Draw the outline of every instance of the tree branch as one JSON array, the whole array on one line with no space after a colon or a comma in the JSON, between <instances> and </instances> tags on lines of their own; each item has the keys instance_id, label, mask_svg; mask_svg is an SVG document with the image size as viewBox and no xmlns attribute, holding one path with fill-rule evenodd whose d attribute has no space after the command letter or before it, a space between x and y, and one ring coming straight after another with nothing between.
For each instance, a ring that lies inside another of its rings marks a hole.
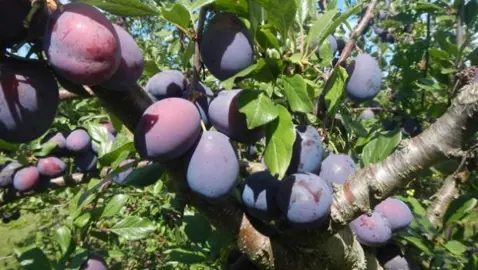
<instances>
[{"instance_id":1,"label":"tree branch","mask_svg":"<svg viewBox=\"0 0 478 270\"><path fill-rule=\"evenodd\" d=\"M191 83L192 87L191 96L194 97L197 89L198 89L198 85L200 74L201 67L200 46L200 42L203 31L205 19L208 8L207 6L200 8L199 18L198 19L198 24L196 32L196 35L194 39L194 46L195 50L194 55L194 61L192 81Z\"/></svg>"},{"instance_id":2,"label":"tree branch","mask_svg":"<svg viewBox=\"0 0 478 270\"><path fill-rule=\"evenodd\" d=\"M378 0L371 0L366 11L364 15L361 19L360 22L353 31L350 35L349 39L346 44L341 54L339 59L336 64L334 68L336 68L343 63L344 63L349 56L352 50L355 46L356 41L362 34L362 33L367 26L374 15L374 10L378 2Z\"/></svg>"},{"instance_id":3,"label":"tree branch","mask_svg":"<svg viewBox=\"0 0 478 270\"><path fill-rule=\"evenodd\" d=\"M390 196L398 189L405 186L419 173L425 168L432 166L438 162L462 153L462 144L475 133L478 128L478 84L470 84L464 86L459 92L447 112L421 134L411 139L402 141L396 151L385 160L377 164L368 166L355 173L343 186L337 187L331 212L332 220L343 225L352 220L362 213L369 211L382 200Z\"/></svg>"}]
</instances>

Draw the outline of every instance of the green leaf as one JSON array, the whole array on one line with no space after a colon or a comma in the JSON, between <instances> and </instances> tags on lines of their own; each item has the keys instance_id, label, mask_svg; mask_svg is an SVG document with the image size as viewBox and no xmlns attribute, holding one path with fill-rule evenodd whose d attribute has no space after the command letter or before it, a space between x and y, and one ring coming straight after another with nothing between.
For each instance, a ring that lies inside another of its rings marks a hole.
<instances>
[{"instance_id":1,"label":"green leaf","mask_svg":"<svg viewBox=\"0 0 478 270\"><path fill-rule=\"evenodd\" d=\"M121 185L141 187L148 186L155 183L160 179L164 172L164 169L158 164L154 163L145 167L139 168L134 169L126 178Z\"/></svg>"},{"instance_id":2,"label":"green leaf","mask_svg":"<svg viewBox=\"0 0 478 270\"><path fill-rule=\"evenodd\" d=\"M14 152L18 150L20 145L18 144L16 144L10 143L0 139L0 148L1 150L5 150L10 152Z\"/></svg>"},{"instance_id":3,"label":"green leaf","mask_svg":"<svg viewBox=\"0 0 478 270\"><path fill-rule=\"evenodd\" d=\"M307 88L306 84L302 76L298 74L291 76L286 76L282 77L284 88L284 92L286 96L292 111L297 112L310 113L313 109L313 102L310 97Z\"/></svg>"},{"instance_id":4,"label":"green leaf","mask_svg":"<svg viewBox=\"0 0 478 270\"><path fill-rule=\"evenodd\" d=\"M57 146L57 143L53 142L47 142L43 144L42 144L40 149L36 150L34 154L35 156L40 157L44 157L51 153Z\"/></svg>"},{"instance_id":5,"label":"green leaf","mask_svg":"<svg viewBox=\"0 0 478 270\"><path fill-rule=\"evenodd\" d=\"M168 21L180 27L185 30L189 27L190 21L190 14L187 8L182 5L178 3L176 3L171 9L161 8L162 16Z\"/></svg>"},{"instance_id":6,"label":"green leaf","mask_svg":"<svg viewBox=\"0 0 478 270\"><path fill-rule=\"evenodd\" d=\"M296 16L296 20L298 24L303 25L308 16L316 10L315 5L316 1L312 0L295 0L298 7L298 10Z\"/></svg>"},{"instance_id":7,"label":"green leaf","mask_svg":"<svg viewBox=\"0 0 478 270\"><path fill-rule=\"evenodd\" d=\"M79 270L80 268L88 258L88 250L86 249L80 248L76 250L75 251L71 256L70 254L70 263L66 266L66 270Z\"/></svg>"},{"instance_id":8,"label":"green leaf","mask_svg":"<svg viewBox=\"0 0 478 270\"><path fill-rule=\"evenodd\" d=\"M111 151L100 156L99 159L100 164L104 166L108 166L115 162L120 156L129 156L127 155L135 150L134 143L132 142L128 142ZM111 148L114 148L114 144L113 147ZM125 153L126 151L126 154L122 154Z\"/></svg>"},{"instance_id":9,"label":"green leaf","mask_svg":"<svg viewBox=\"0 0 478 270\"><path fill-rule=\"evenodd\" d=\"M74 221L74 225L80 229L85 227L90 222L91 218L91 214L88 212L87 212L77 217Z\"/></svg>"},{"instance_id":10,"label":"green leaf","mask_svg":"<svg viewBox=\"0 0 478 270\"><path fill-rule=\"evenodd\" d=\"M253 129L257 127L262 126L272 121L278 117L277 109L274 105L271 99L267 96L261 91L253 90L243 90L238 97L237 104L240 112L246 115L248 129Z\"/></svg>"},{"instance_id":11,"label":"green leaf","mask_svg":"<svg viewBox=\"0 0 478 270\"><path fill-rule=\"evenodd\" d=\"M283 178L291 161L293 144L296 138L296 132L293 124L291 115L285 107L281 105L276 105L279 117L266 125L266 129L265 131L266 135L265 162L272 175L277 175L279 179Z\"/></svg>"},{"instance_id":12,"label":"green leaf","mask_svg":"<svg viewBox=\"0 0 478 270\"><path fill-rule=\"evenodd\" d=\"M333 72L326 84L325 88L326 88L325 100L326 106L327 111L329 115L333 115L335 113L337 104L341 99L344 94L344 89L345 83L348 77L347 71L342 67L338 66Z\"/></svg>"},{"instance_id":13,"label":"green leaf","mask_svg":"<svg viewBox=\"0 0 478 270\"><path fill-rule=\"evenodd\" d=\"M101 215L102 218L116 215L122 208L126 203L128 199L128 196L123 194L117 194L106 204Z\"/></svg>"},{"instance_id":14,"label":"green leaf","mask_svg":"<svg viewBox=\"0 0 478 270\"><path fill-rule=\"evenodd\" d=\"M453 224L452 223L460 220L468 214L474 209L478 202L477 198L471 198L468 196L462 196L457 199L452 201L449 206L444 216L443 223L447 225Z\"/></svg>"},{"instance_id":15,"label":"green leaf","mask_svg":"<svg viewBox=\"0 0 478 270\"><path fill-rule=\"evenodd\" d=\"M344 114L342 115L341 113L340 118L341 120L348 132L355 133L357 136L362 137L366 137L368 134L368 132L363 125L359 121L355 121L351 118L348 116Z\"/></svg>"},{"instance_id":16,"label":"green leaf","mask_svg":"<svg viewBox=\"0 0 478 270\"><path fill-rule=\"evenodd\" d=\"M218 10L222 10L230 12L246 17L248 16L249 8L249 0L233 0L235 1L227 0L215 0L214 4L217 8Z\"/></svg>"},{"instance_id":17,"label":"green leaf","mask_svg":"<svg viewBox=\"0 0 478 270\"><path fill-rule=\"evenodd\" d=\"M259 44L262 48L264 50L268 49L269 48L273 48L277 50L281 49L280 48L278 40L276 36L272 31L271 29L267 28L266 29L267 25L266 26L262 26L256 34L256 39Z\"/></svg>"},{"instance_id":18,"label":"green leaf","mask_svg":"<svg viewBox=\"0 0 478 270\"><path fill-rule=\"evenodd\" d=\"M80 0L79 2L89 3L112 14L120 16L127 16L131 17L140 16L151 16L156 15L159 13L157 9L142 2L138 0Z\"/></svg>"},{"instance_id":19,"label":"green leaf","mask_svg":"<svg viewBox=\"0 0 478 270\"><path fill-rule=\"evenodd\" d=\"M328 10L322 15L314 22L313 21L312 26L309 32L306 41L306 48L310 48L310 51L310 52L314 52L316 48L320 46L322 43L334 30L330 31L329 27L332 25L333 19L339 11L333 10ZM311 47L316 47L312 49Z\"/></svg>"},{"instance_id":20,"label":"green leaf","mask_svg":"<svg viewBox=\"0 0 478 270\"><path fill-rule=\"evenodd\" d=\"M456 255L461 255L467 250L467 246L456 240L450 240L452 241L448 241L445 245L445 248L451 252Z\"/></svg>"},{"instance_id":21,"label":"green leaf","mask_svg":"<svg viewBox=\"0 0 478 270\"><path fill-rule=\"evenodd\" d=\"M55 237L56 241L60 248L62 255L65 255L68 251L70 247L72 238L71 230L64 226L62 226L56 230Z\"/></svg>"},{"instance_id":22,"label":"green leaf","mask_svg":"<svg viewBox=\"0 0 478 270\"><path fill-rule=\"evenodd\" d=\"M390 155L401 141L402 134L399 130L398 132L381 135L377 138L374 139L367 144L364 148L362 154L362 160L364 165L373 164L379 162L383 160Z\"/></svg>"},{"instance_id":23,"label":"green leaf","mask_svg":"<svg viewBox=\"0 0 478 270\"><path fill-rule=\"evenodd\" d=\"M236 78L243 77L244 77L248 75L256 69L256 64L254 64L244 69L233 76L221 82L224 85L225 89L232 89Z\"/></svg>"},{"instance_id":24,"label":"green leaf","mask_svg":"<svg viewBox=\"0 0 478 270\"><path fill-rule=\"evenodd\" d=\"M37 269L47 270L52 269L49 259L41 249L37 247L30 247L22 250L14 249L18 260L23 270L39 270Z\"/></svg>"},{"instance_id":25,"label":"green leaf","mask_svg":"<svg viewBox=\"0 0 478 270\"><path fill-rule=\"evenodd\" d=\"M282 37L287 37L288 30L294 21L297 9L296 2L292 0L254 0L258 3L268 12L267 15L269 23L275 26L281 33Z\"/></svg>"},{"instance_id":26,"label":"green leaf","mask_svg":"<svg viewBox=\"0 0 478 270\"><path fill-rule=\"evenodd\" d=\"M196 0L188 6L189 11L191 12L204 6L212 3L216 1L212 0Z\"/></svg>"},{"instance_id":27,"label":"green leaf","mask_svg":"<svg viewBox=\"0 0 478 270\"><path fill-rule=\"evenodd\" d=\"M111 231L118 235L123 237L127 240L133 241L134 240L138 240L146 238L149 234L155 231L155 227L153 223L147 219L135 216L130 216L115 224L111 229Z\"/></svg>"},{"instance_id":28,"label":"green leaf","mask_svg":"<svg viewBox=\"0 0 478 270\"><path fill-rule=\"evenodd\" d=\"M412 236L403 236L404 239L411 243L420 250L430 256L434 254L433 253L428 245L430 245L430 244L425 242L425 239L420 238Z\"/></svg>"}]
</instances>

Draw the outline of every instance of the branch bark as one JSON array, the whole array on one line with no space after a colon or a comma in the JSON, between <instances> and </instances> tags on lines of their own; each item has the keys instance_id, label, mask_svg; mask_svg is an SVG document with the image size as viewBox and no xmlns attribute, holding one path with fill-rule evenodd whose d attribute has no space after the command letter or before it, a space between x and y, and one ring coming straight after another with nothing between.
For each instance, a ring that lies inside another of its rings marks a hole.
<instances>
[{"instance_id":1,"label":"branch bark","mask_svg":"<svg viewBox=\"0 0 478 270\"><path fill-rule=\"evenodd\" d=\"M450 204L459 194L459 184L467 179L469 174L467 171L463 171L456 174L449 175L445 180L442 186L438 192L433 196L435 198L432 203L427 210L427 217L432 224L436 227L440 227L442 224L444 216Z\"/></svg>"},{"instance_id":2,"label":"branch bark","mask_svg":"<svg viewBox=\"0 0 478 270\"><path fill-rule=\"evenodd\" d=\"M411 139L402 141L396 151L385 160L377 164L366 167L357 172L342 186L337 187L331 212L332 219L339 224L345 224L361 214L370 210L382 200L393 194L393 192L409 183L418 173L442 160L463 154L462 145L477 131L478 127L478 84L470 84L463 87L459 92L446 113L427 129L419 135Z\"/></svg>"}]
</instances>

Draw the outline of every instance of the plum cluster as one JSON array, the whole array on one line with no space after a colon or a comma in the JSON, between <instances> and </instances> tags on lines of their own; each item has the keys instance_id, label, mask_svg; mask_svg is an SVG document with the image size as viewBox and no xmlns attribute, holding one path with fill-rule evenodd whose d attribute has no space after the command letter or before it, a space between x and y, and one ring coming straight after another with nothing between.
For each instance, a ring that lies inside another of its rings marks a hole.
<instances>
[{"instance_id":1,"label":"plum cluster","mask_svg":"<svg viewBox=\"0 0 478 270\"><path fill-rule=\"evenodd\" d=\"M364 246L378 247L383 246L390 242L392 237L392 233L400 231L408 227L413 219L413 215L407 204L398 199L390 197L378 204L373 211L371 215L364 214L349 223L350 228L354 231L358 241Z\"/></svg>"},{"instance_id":2,"label":"plum cluster","mask_svg":"<svg viewBox=\"0 0 478 270\"><path fill-rule=\"evenodd\" d=\"M26 192L31 190L50 179L62 176L69 171L69 162L64 162L67 160L72 160L72 171L87 173L91 173L97 171L97 152L98 148L97 143L93 141L91 137L85 129L78 128L70 132L55 132L47 134L42 140L43 143L49 143L54 144L54 148L48 156L36 158L32 164L23 164L18 161L13 160L3 165L0 169L0 187L5 188L12 187L16 190L22 192ZM108 131L108 140L115 141L116 131L110 122L102 123Z\"/></svg>"},{"instance_id":3,"label":"plum cluster","mask_svg":"<svg viewBox=\"0 0 478 270\"><path fill-rule=\"evenodd\" d=\"M142 52L130 34L120 26L112 24L97 8L85 3L70 3L51 13L40 11L33 18L43 19L44 23L39 22L34 25L46 25L45 29L36 34L42 37L42 45L48 61L48 66L40 62L23 61L5 57L0 64L0 139L12 143L25 143L39 138L47 132L55 117L59 101L59 90L55 74L71 82L82 85L99 85L108 90L128 91L134 85L142 74L144 66ZM0 24L10 25L0 30L0 52L4 52L2 44L10 44L20 37L25 38L23 22L31 7L30 0L5 0L0 2ZM31 34L35 27L31 27L27 33ZM84 161L91 160L91 156Z\"/></svg>"}]
</instances>

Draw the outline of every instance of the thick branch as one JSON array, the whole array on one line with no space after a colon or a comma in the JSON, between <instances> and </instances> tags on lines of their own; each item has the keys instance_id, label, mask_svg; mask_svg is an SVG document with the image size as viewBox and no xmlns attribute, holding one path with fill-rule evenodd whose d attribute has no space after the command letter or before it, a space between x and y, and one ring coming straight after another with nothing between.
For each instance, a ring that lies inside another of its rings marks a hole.
<instances>
[{"instance_id":1,"label":"thick branch","mask_svg":"<svg viewBox=\"0 0 478 270\"><path fill-rule=\"evenodd\" d=\"M332 219L336 222L344 224L352 220L362 213L367 212L379 202L392 194L398 189L409 183L418 173L444 159L456 156L462 152L462 144L475 133L478 128L478 84L469 84L462 88L446 113L421 134L411 139L402 141L397 150L385 160L377 164L366 167L356 173L342 186L337 187L331 214Z\"/></svg>"},{"instance_id":2,"label":"thick branch","mask_svg":"<svg viewBox=\"0 0 478 270\"><path fill-rule=\"evenodd\" d=\"M443 221L443 218L450 204L459 194L459 184L465 181L468 176L469 175L467 171L462 171L462 172L448 176L445 180L442 187L440 189L433 197L435 198L432 203L427 210L427 217L434 226L440 227Z\"/></svg>"}]
</instances>

